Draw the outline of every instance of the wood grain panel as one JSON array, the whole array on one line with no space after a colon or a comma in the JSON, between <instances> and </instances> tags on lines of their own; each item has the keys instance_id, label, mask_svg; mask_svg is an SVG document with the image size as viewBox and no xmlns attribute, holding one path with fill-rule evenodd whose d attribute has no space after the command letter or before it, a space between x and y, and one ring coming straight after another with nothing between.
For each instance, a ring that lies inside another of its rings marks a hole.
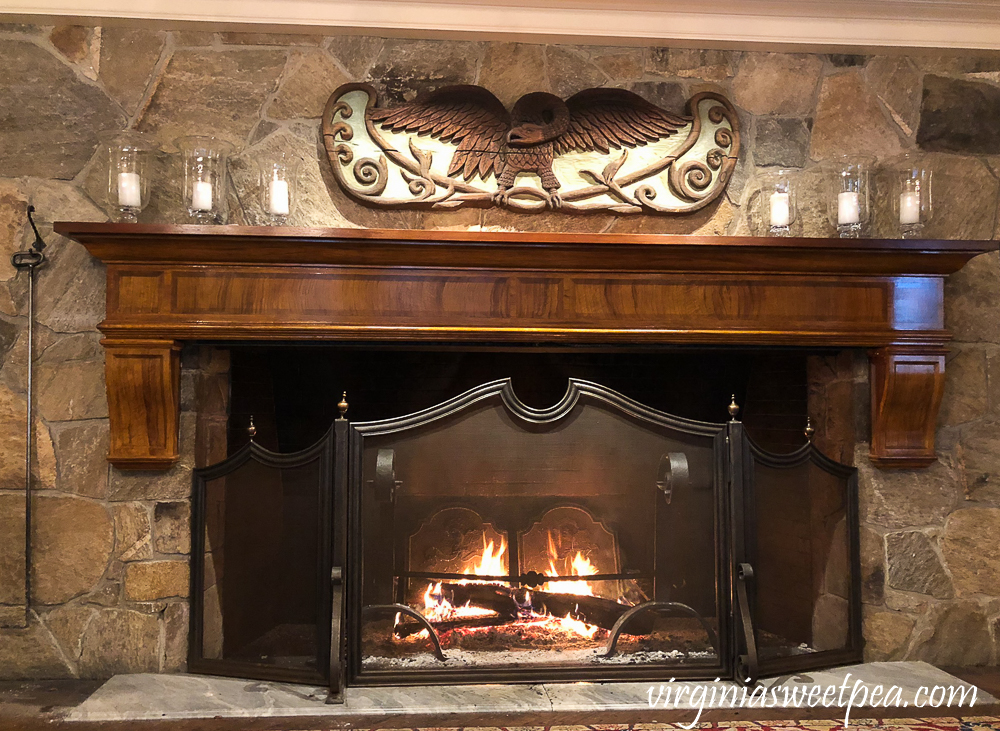
<instances>
[{"instance_id":1,"label":"wood grain panel","mask_svg":"<svg viewBox=\"0 0 1000 731\"><path fill-rule=\"evenodd\" d=\"M871 457L875 465L901 467L924 467L936 461L934 446L937 416L944 388L945 362L946 350L938 345L905 347L895 346L879 349L870 353L872 387L872 430Z\"/></svg>"},{"instance_id":2,"label":"wood grain panel","mask_svg":"<svg viewBox=\"0 0 1000 731\"><path fill-rule=\"evenodd\" d=\"M180 344L172 341L120 341L102 340L106 353L106 380L108 384L110 439L109 461L118 467L132 469L164 469L178 460Z\"/></svg>"}]
</instances>

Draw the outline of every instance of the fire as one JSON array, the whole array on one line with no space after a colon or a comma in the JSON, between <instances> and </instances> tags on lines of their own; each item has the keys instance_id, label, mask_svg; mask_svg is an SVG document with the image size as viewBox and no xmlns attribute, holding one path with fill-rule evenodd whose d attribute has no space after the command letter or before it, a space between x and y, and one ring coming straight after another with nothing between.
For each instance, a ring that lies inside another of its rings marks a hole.
<instances>
[{"instance_id":1,"label":"fire","mask_svg":"<svg viewBox=\"0 0 1000 731\"><path fill-rule=\"evenodd\" d=\"M423 598L424 604L423 615L432 622L439 622L454 619L495 615L495 611L466 605L455 607L445 597L442 591L442 582L429 584Z\"/></svg>"},{"instance_id":2,"label":"fire","mask_svg":"<svg viewBox=\"0 0 1000 731\"><path fill-rule=\"evenodd\" d=\"M570 633L574 633L589 639L593 639L599 628L598 627L573 618L568 612L565 617L557 619L562 629Z\"/></svg>"},{"instance_id":3,"label":"fire","mask_svg":"<svg viewBox=\"0 0 1000 731\"><path fill-rule=\"evenodd\" d=\"M504 559L507 547L505 541L501 538L501 543L497 551L494 554L494 541L487 542L485 534L483 535L484 549L480 562L473 569L474 574L478 576L501 576L507 573L504 563Z\"/></svg>"},{"instance_id":4,"label":"fire","mask_svg":"<svg viewBox=\"0 0 1000 731\"><path fill-rule=\"evenodd\" d=\"M445 595L442 582L429 582L423 596L423 614L432 624L469 618L496 616L496 611L468 605L454 607ZM548 631L563 632L592 640L600 628L575 618L569 613L564 617L538 614L531 606L531 593L524 591L524 604L519 604L520 619L513 623L522 626L535 626ZM499 546L483 534L483 550L478 562L461 572L471 577L502 576L507 574L506 561L507 543L501 539ZM546 592L587 596L594 596L593 589L585 579L547 582L541 589ZM571 575L585 577L599 573L597 567L579 551L569 564ZM548 537L550 564L547 576L567 575L557 569L558 555L551 533ZM469 578L453 582L459 584L500 584L496 579L483 579ZM454 631L471 632L489 630L488 626L480 627L468 626ZM426 629L417 636L426 636ZM397 615L396 624L401 620Z\"/></svg>"},{"instance_id":5,"label":"fire","mask_svg":"<svg viewBox=\"0 0 1000 731\"><path fill-rule=\"evenodd\" d=\"M543 587L544 591L555 593L570 594L581 596L594 596L593 589L587 580L562 580L561 581L547 582ZM578 551L572 561L570 567L570 574L576 576L590 576L599 573L597 567ZM560 571L556 569L555 563L558 559L558 554L551 533L548 534L549 569L545 572L547 576L557 576L562 575Z\"/></svg>"}]
</instances>

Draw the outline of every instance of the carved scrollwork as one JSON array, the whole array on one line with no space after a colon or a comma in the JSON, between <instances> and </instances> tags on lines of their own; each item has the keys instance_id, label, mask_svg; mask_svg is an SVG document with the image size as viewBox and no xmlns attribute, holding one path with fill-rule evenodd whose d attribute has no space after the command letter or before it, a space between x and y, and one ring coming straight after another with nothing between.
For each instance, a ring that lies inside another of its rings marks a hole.
<instances>
[{"instance_id":1,"label":"carved scrollwork","mask_svg":"<svg viewBox=\"0 0 1000 731\"><path fill-rule=\"evenodd\" d=\"M610 211L618 213L687 213L708 205L722 193L732 173L739 150L738 117L726 98L711 92L701 92L688 101L686 117L661 109L630 92L614 89L591 89L564 100L546 93L527 94L508 112L492 94L481 87L446 87L396 107L378 108L376 90L365 84L348 84L334 92L322 117L324 142L338 183L353 197L381 206L415 206L448 209L469 205L480 206L498 205L521 211L557 209L569 212Z\"/></svg>"}]
</instances>

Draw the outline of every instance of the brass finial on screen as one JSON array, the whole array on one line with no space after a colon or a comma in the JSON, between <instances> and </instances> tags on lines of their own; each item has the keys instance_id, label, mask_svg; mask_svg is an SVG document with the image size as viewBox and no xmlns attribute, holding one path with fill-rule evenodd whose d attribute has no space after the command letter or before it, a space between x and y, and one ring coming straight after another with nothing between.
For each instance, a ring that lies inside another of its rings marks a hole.
<instances>
[{"instance_id":1,"label":"brass finial on screen","mask_svg":"<svg viewBox=\"0 0 1000 731\"><path fill-rule=\"evenodd\" d=\"M345 419L349 406L347 399L347 395L345 390L340 401L337 405L340 415L341 420Z\"/></svg>"},{"instance_id":2,"label":"brass finial on screen","mask_svg":"<svg viewBox=\"0 0 1000 731\"><path fill-rule=\"evenodd\" d=\"M735 400L735 393L731 397L731 402L728 407L728 411L731 417L731 421L737 421L737 416L740 410L739 406Z\"/></svg>"},{"instance_id":3,"label":"brass finial on screen","mask_svg":"<svg viewBox=\"0 0 1000 731\"><path fill-rule=\"evenodd\" d=\"M252 441L255 436L257 432L256 427L254 423L253 417L251 414L249 421L249 425L247 429L247 432L251 440Z\"/></svg>"},{"instance_id":4,"label":"brass finial on screen","mask_svg":"<svg viewBox=\"0 0 1000 731\"><path fill-rule=\"evenodd\" d=\"M815 430L812 425L811 421L811 417L807 416L807 420L806 425L804 431L807 441L812 442Z\"/></svg>"}]
</instances>

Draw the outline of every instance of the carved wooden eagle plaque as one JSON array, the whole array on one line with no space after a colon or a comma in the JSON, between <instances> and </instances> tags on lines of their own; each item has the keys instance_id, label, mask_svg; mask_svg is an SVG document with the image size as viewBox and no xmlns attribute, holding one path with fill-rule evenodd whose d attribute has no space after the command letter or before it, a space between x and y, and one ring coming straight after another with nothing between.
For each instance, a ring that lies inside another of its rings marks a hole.
<instances>
[{"instance_id":1,"label":"carved wooden eagle plaque","mask_svg":"<svg viewBox=\"0 0 1000 731\"><path fill-rule=\"evenodd\" d=\"M710 91L697 94L687 102L687 116L667 111L624 89L592 88L565 99L539 91L521 96L510 111L489 91L479 86L447 86L417 97L413 102L379 108L375 89L369 85L353 83L339 87L328 101L323 118L323 139L336 178L347 193L364 202L387 207L420 207L438 209L496 205L522 211L553 209L575 212L608 211L619 213L688 213L702 208L722 194L736 164L739 147L739 127L736 111L726 98Z\"/></svg>"}]
</instances>

